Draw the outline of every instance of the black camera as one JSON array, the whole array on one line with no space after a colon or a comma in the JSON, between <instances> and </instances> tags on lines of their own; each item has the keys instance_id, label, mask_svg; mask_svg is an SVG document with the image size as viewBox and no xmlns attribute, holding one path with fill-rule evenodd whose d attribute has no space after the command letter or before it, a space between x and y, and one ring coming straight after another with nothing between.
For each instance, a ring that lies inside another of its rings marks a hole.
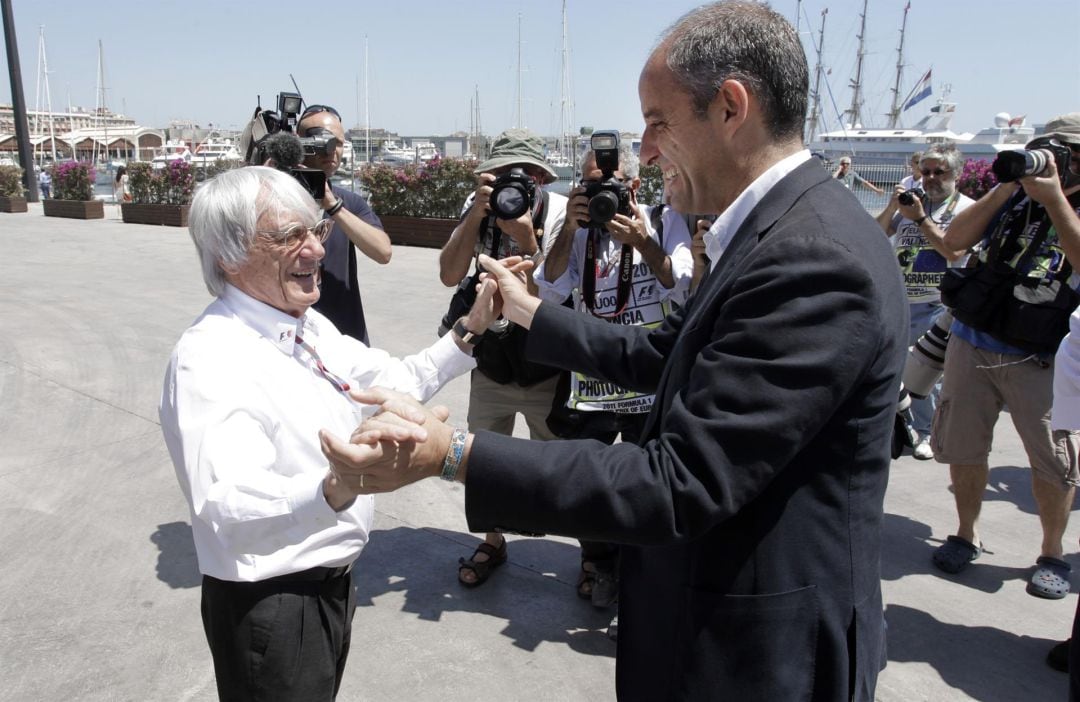
<instances>
[{"instance_id":1,"label":"black camera","mask_svg":"<svg viewBox=\"0 0 1080 702\"><path fill-rule=\"evenodd\" d=\"M631 189L614 177L614 171L619 168L619 133L615 131L598 131L591 136L591 147L598 167L602 173L602 179L600 183L592 182L585 184L585 195L588 200L589 221L584 223L584 227L600 227L613 219L616 214L631 216Z\"/></svg>"},{"instance_id":2,"label":"black camera","mask_svg":"<svg viewBox=\"0 0 1080 702\"><path fill-rule=\"evenodd\" d=\"M1004 183L1013 182L1023 177L1038 175L1045 171L1050 160L1055 161L1060 178L1064 181L1068 177L1071 158L1070 149L1053 138L1039 139L1033 144L1037 148L1008 151L998 154L991 167L998 181Z\"/></svg>"},{"instance_id":3,"label":"black camera","mask_svg":"<svg viewBox=\"0 0 1080 702\"><path fill-rule=\"evenodd\" d=\"M900 193L897 198L899 203L905 206L910 206L914 204L917 199L925 205L926 199L926 193L920 188L915 187Z\"/></svg>"},{"instance_id":4,"label":"black camera","mask_svg":"<svg viewBox=\"0 0 1080 702\"><path fill-rule=\"evenodd\" d=\"M515 167L508 172L498 176L492 185L492 192L489 200L492 211L498 219L513 220L531 210L535 203L536 193L536 182L521 167Z\"/></svg>"}]
</instances>

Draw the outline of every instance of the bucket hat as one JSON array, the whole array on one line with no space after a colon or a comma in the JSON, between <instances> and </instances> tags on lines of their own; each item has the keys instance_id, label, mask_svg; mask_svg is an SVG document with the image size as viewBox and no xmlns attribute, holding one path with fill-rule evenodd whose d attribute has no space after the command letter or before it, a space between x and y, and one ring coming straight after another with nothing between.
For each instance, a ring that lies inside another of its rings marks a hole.
<instances>
[{"instance_id":1,"label":"bucket hat","mask_svg":"<svg viewBox=\"0 0 1080 702\"><path fill-rule=\"evenodd\" d=\"M544 143L541 138L524 129L509 129L498 135L494 141L490 157L479 165L473 172L479 174L503 167L515 165L533 165L543 170L545 174L544 184L558 180L558 176L550 165L543 158Z\"/></svg>"},{"instance_id":2,"label":"bucket hat","mask_svg":"<svg viewBox=\"0 0 1080 702\"><path fill-rule=\"evenodd\" d=\"M1080 112L1074 112L1055 117L1046 123L1044 131L1040 138L1048 137L1052 137L1065 144L1080 145Z\"/></svg>"}]
</instances>

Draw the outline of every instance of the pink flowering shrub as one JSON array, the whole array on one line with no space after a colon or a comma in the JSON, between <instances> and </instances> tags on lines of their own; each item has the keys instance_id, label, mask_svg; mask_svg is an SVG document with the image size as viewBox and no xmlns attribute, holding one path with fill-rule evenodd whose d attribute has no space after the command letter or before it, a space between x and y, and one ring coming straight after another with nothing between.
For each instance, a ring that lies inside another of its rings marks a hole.
<instances>
[{"instance_id":1,"label":"pink flowering shrub","mask_svg":"<svg viewBox=\"0 0 1080 702\"><path fill-rule=\"evenodd\" d=\"M960 175L956 181L956 186L961 193L973 199L977 200L987 193L997 184L997 180L992 171L990 162L982 159L970 159L965 162Z\"/></svg>"},{"instance_id":2,"label":"pink flowering shrub","mask_svg":"<svg viewBox=\"0 0 1080 702\"><path fill-rule=\"evenodd\" d=\"M57 200L91 201L95 199L93 191L96 174L94 169L88 162L64 161L55 166L53 170L53 196Z\"/></svg>"},{"instance_id":3,"label":"pink flowering shrub","mask_svg":"<svg viewBox=\"0 0 1080 702\"><path fill-rule=\"evenodd\" d=\"M435 157L425 164L394 167L383 164L377 164L363 170L360 177L364 187L370 194L370 203L378 215L406 216L457 219L460 215L462 204L476 186L476 176L472 173L478 162Z\"/></svg>"}]
</instances>

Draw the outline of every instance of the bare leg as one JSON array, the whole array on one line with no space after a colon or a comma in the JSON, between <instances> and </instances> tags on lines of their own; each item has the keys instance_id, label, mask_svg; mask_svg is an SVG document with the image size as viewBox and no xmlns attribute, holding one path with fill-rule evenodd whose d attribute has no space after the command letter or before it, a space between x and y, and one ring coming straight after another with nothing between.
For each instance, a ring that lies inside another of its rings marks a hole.
<instances>
[{"instance_id":1,"label":"bare leg","mask_svg":"<svg viewBox=\"0 0 1080 702\"><path fill-rule=\"evenodd\" d=\"M980 464L950 464L950 472L959 522L957 536L964 539L977 546L982 546L977 528L984 493L988 479L988 463Z\"/></svg>"},{"instance_id":2,"label":"bare leg","mask_svg":"<svg viewBox=\"0 0 1080 702\"><path fill-rule=\"evenodd\" d=\"M1032 471L1032 487L1043 532L1041 555L1061 559L1064 553L1062 541L1073 502L1075 488L1055 484L1042 478L1037 472Z\"/></svg>"}]
</instances>

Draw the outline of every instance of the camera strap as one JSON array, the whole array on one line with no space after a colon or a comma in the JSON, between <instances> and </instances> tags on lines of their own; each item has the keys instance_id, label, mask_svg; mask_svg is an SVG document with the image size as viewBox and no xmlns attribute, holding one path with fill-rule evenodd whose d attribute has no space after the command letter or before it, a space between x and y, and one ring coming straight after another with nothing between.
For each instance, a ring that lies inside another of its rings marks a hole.
<instances>
[{"instance_id":1,"label":"camera strap","mask_svg":"<svg viewBox=\"0 0 1080 702\"><path fill-rule=\"evenodd\" d=\"M608 318L617 316L624 310L629 300L632 281L633 261L633 247L628 244L622 244L619 260L619 275L616 294L616 308L611 314L603 314L595 312L596 281L598 274L598 264L596 258L596 246L602 229L590 228L586 241L584 268L582 279L583 302L590 313L597 317Z\"/></svg>"}]
</instances>

